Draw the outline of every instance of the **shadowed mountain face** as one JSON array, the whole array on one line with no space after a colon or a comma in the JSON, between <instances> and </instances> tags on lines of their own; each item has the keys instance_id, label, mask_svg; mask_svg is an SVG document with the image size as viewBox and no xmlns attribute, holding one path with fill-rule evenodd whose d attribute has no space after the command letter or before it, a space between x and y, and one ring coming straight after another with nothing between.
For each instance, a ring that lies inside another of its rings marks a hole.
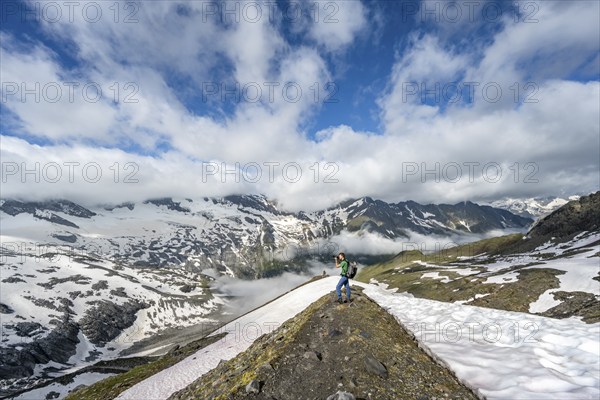
<instances>
[{"instance_id":1,"label":"shadowed mountain face","mask_svg":"<svg viewBox=\"0 0 600 400\"><path fill-rule=\"evenodd\" d=\"M532 227L528 233L529 237L537 239L549 239L553 237L559 240L567 239L583 231L600 231L600 191L599 191L568 203L544 218L540 220Z\"/></svg>"},{"instance_id":2,"label":"shadowed mountain face","mask_svg":"<svg viewBox=\"0 0 600 400\"><path fill-rule=\"evenodd\" d=\"M13 216L23 213L35 214L36 211L43 211L60 212L72 216L84 218L89 218L95 216L95 213L79 205L67 200L60 200L44 202L23 202L12 200L6 200L0 207L1 210L10 215Z\"/></svg>"},{"instance_id":3,"label":"shadowed mountain face","mask_svg":"<svg viewBox=\"0 0 600 400\"><path fill-rule=\"evenodd\" d=\"M508 211L487 206L481 206L468 201L451 205L446 204L436 205L432 204L424 205L411 201L396 203L388 203L366 197L361 199L344 203L340 205L348 214L347 218L349 230L367 229L378 233L385 237L407 237L408 231L423 234L447 234L452 231L458 232L483 233L495 229L518 228L524 228L532 222L531 218L526 218L515 215Z\"/></svg>"},{"instance_id":4,"label":"shadowed mountain face","mask_svg":"<svg viewBox=\"0 0 600 400\"><path fill-rule=\"evenodd\" d=\"M176 400L204 398L253 399L376 399L387 400L429 398L470 399L478 398L471 390L460 383L450 371L440 365L424 352L394 318L375 303L362 294L358 288L353 288L354 302L338 304L333 293L322 298L295 317L270 334L258 338L248 350L231 360L224 362L181 391L172 395L170 399Z\"/></svg>"}]
</instances>

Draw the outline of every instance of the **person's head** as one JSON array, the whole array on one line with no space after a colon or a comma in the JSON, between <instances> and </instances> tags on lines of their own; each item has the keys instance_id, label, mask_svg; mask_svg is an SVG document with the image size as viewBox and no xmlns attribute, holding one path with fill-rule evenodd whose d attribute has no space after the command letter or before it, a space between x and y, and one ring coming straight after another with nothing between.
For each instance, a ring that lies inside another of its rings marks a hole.
<instances>
[{"instance_id":1,"label":"person's head","mask_svg":"<svg viewBox=\"0 0 600 400\"><path fill-rule=\"evenodd\" d=\"M344 253L342 252L341 251L338 255L338 259L342 260L346 260L344 259L346 258Z\"/></svg>"}]
</instances>

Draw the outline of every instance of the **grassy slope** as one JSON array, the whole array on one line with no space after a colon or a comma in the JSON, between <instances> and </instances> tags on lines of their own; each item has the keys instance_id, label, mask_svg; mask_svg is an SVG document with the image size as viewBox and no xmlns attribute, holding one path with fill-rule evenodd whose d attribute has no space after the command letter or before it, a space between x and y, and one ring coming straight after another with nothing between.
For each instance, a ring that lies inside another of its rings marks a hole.
<instances>
[{"instance_id":1,"label":"grassy slope","mask_svg":"<svg viewBox=\"0 0 600 400\"><path fill-rule=\"evenodd\" d=\"M367 267L360 270L356 279L367 283L372 278L382 281L380 278L387 277L392 274L394 269L404 269L415 264L419 260L424 262L443 265L460 261L459 257L470 257L481 254L501 254L504 248L518 244L522 239L522 234L513 234L479 241L458 246L442 250L438 252L426 255L416 250L402 252L392 259L386 262ZM391 278L391 283L392 287L398 287L393 285L398 278Z\"/></svg>"},{"instance_id":2,"label":"grassy slope","mask_svg":"<svg viewBox=\"0 0 600 400\"><path fill-rule=\"evenodd\" d=\"M485 260L477 260L478 266L471 266L468 259L461 260L460 257L470 257L483 254L487 254L489 262L494 262L494 256L518 253L519 249L528 251L529 243L524 243L522 234L514 234L470 243L427 255L417 251L403 252L390 261L364 268L358 274L357 279L366 283L372 279L388 284L390 288L396 288L401 292L408 292L417 297L449 302L464 301L468 304L512 311L528 312L530 304L546 291L560 287L558 276L565 272L550 268L522 269L534 264L514 264L496 273L501 275L514 270L518 278L517 282L493 283L483 284L490 275L484 277L477 274L463 276L447 269L451 263L453 269L462 267L485 272ZM581 316L585 322L600 322L600 303L584 296L579 296L581 301L571 302L566 310L564 305L561 309L550 310L543 315L555 317ZM423 278L424 272L438 272L440 277L447 277L450 282L443 283L441 279ZM416 261L424 262L440 266L423 266ZM554 256L552 254L538 254L541 258Z\"/></svg>"}]
</instances>

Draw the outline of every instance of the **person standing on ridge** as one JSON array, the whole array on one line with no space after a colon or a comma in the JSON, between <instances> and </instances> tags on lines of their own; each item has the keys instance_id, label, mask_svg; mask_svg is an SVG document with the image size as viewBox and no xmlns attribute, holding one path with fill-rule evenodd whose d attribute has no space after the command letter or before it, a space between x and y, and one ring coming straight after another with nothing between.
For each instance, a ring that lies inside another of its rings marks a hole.
<instances>
[{"instance_id":1,"label":"person standing on ridge","mask_svg":"<svg viewBox=\"0 0 600 400\"><path fill-rule=\"evenodd\" d=\"M346 294L347 302L351 302L351 293L349 280L348 275L348 271L349 265L344 253L340 252L336 257L335 255L336 268L341 268L341 277L336 287L336 291L338 298L337 302L342 303L342 297L341 290L342 286L346 286Z\"/></svg>"}]
</instances>

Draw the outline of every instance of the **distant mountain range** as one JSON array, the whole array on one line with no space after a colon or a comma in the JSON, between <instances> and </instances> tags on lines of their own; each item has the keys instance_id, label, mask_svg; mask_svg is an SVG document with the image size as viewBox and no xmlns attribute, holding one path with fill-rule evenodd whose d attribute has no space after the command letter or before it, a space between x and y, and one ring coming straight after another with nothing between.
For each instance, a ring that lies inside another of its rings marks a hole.
<instances>
[{"instance_id":1,"label":"distant mountain range","mask_svg":"<svg viewBox=\"0 0 600 400\"><path fill-rule=\"evenodd\" d=\"M508 198L495 201L490 204L492 207L504 209L521 216L536 219L547 215L570 201L579 199L581 196L575 195L567 198L553 197L541 197L520 199Z\"/></svg>"},{"instance_id":2,"label":"distant mountain range","mask_svg":"<svg viewBox=\"0 0 600 400\"><path fill-rule=\"evenodd\" d=\"M279 273L282 269L291 268L290 258L303 254L327 256L338 250L334 238L344 230L355 233L370 232L389 239L409 238L412 233L447 236L460 234L481 234L492 230L524 229L533 223L533 219L515 215L507 210L465 202L452 205L422 205L413 201L389 203L367 197L347 201L323 211L293 213L280 210L274 201L258 195L241 195L222 198L184 199L155 199L136 204L132 203L89 209L67 200L39 202L23 202L15 200L1 200L2 236L24 238L41 243L67 244L80 251L97 255L123 265L153 267L183 266L200 270L212 267L225 274L245 278L255 278Z\"/></svg>"}]
</instances>

